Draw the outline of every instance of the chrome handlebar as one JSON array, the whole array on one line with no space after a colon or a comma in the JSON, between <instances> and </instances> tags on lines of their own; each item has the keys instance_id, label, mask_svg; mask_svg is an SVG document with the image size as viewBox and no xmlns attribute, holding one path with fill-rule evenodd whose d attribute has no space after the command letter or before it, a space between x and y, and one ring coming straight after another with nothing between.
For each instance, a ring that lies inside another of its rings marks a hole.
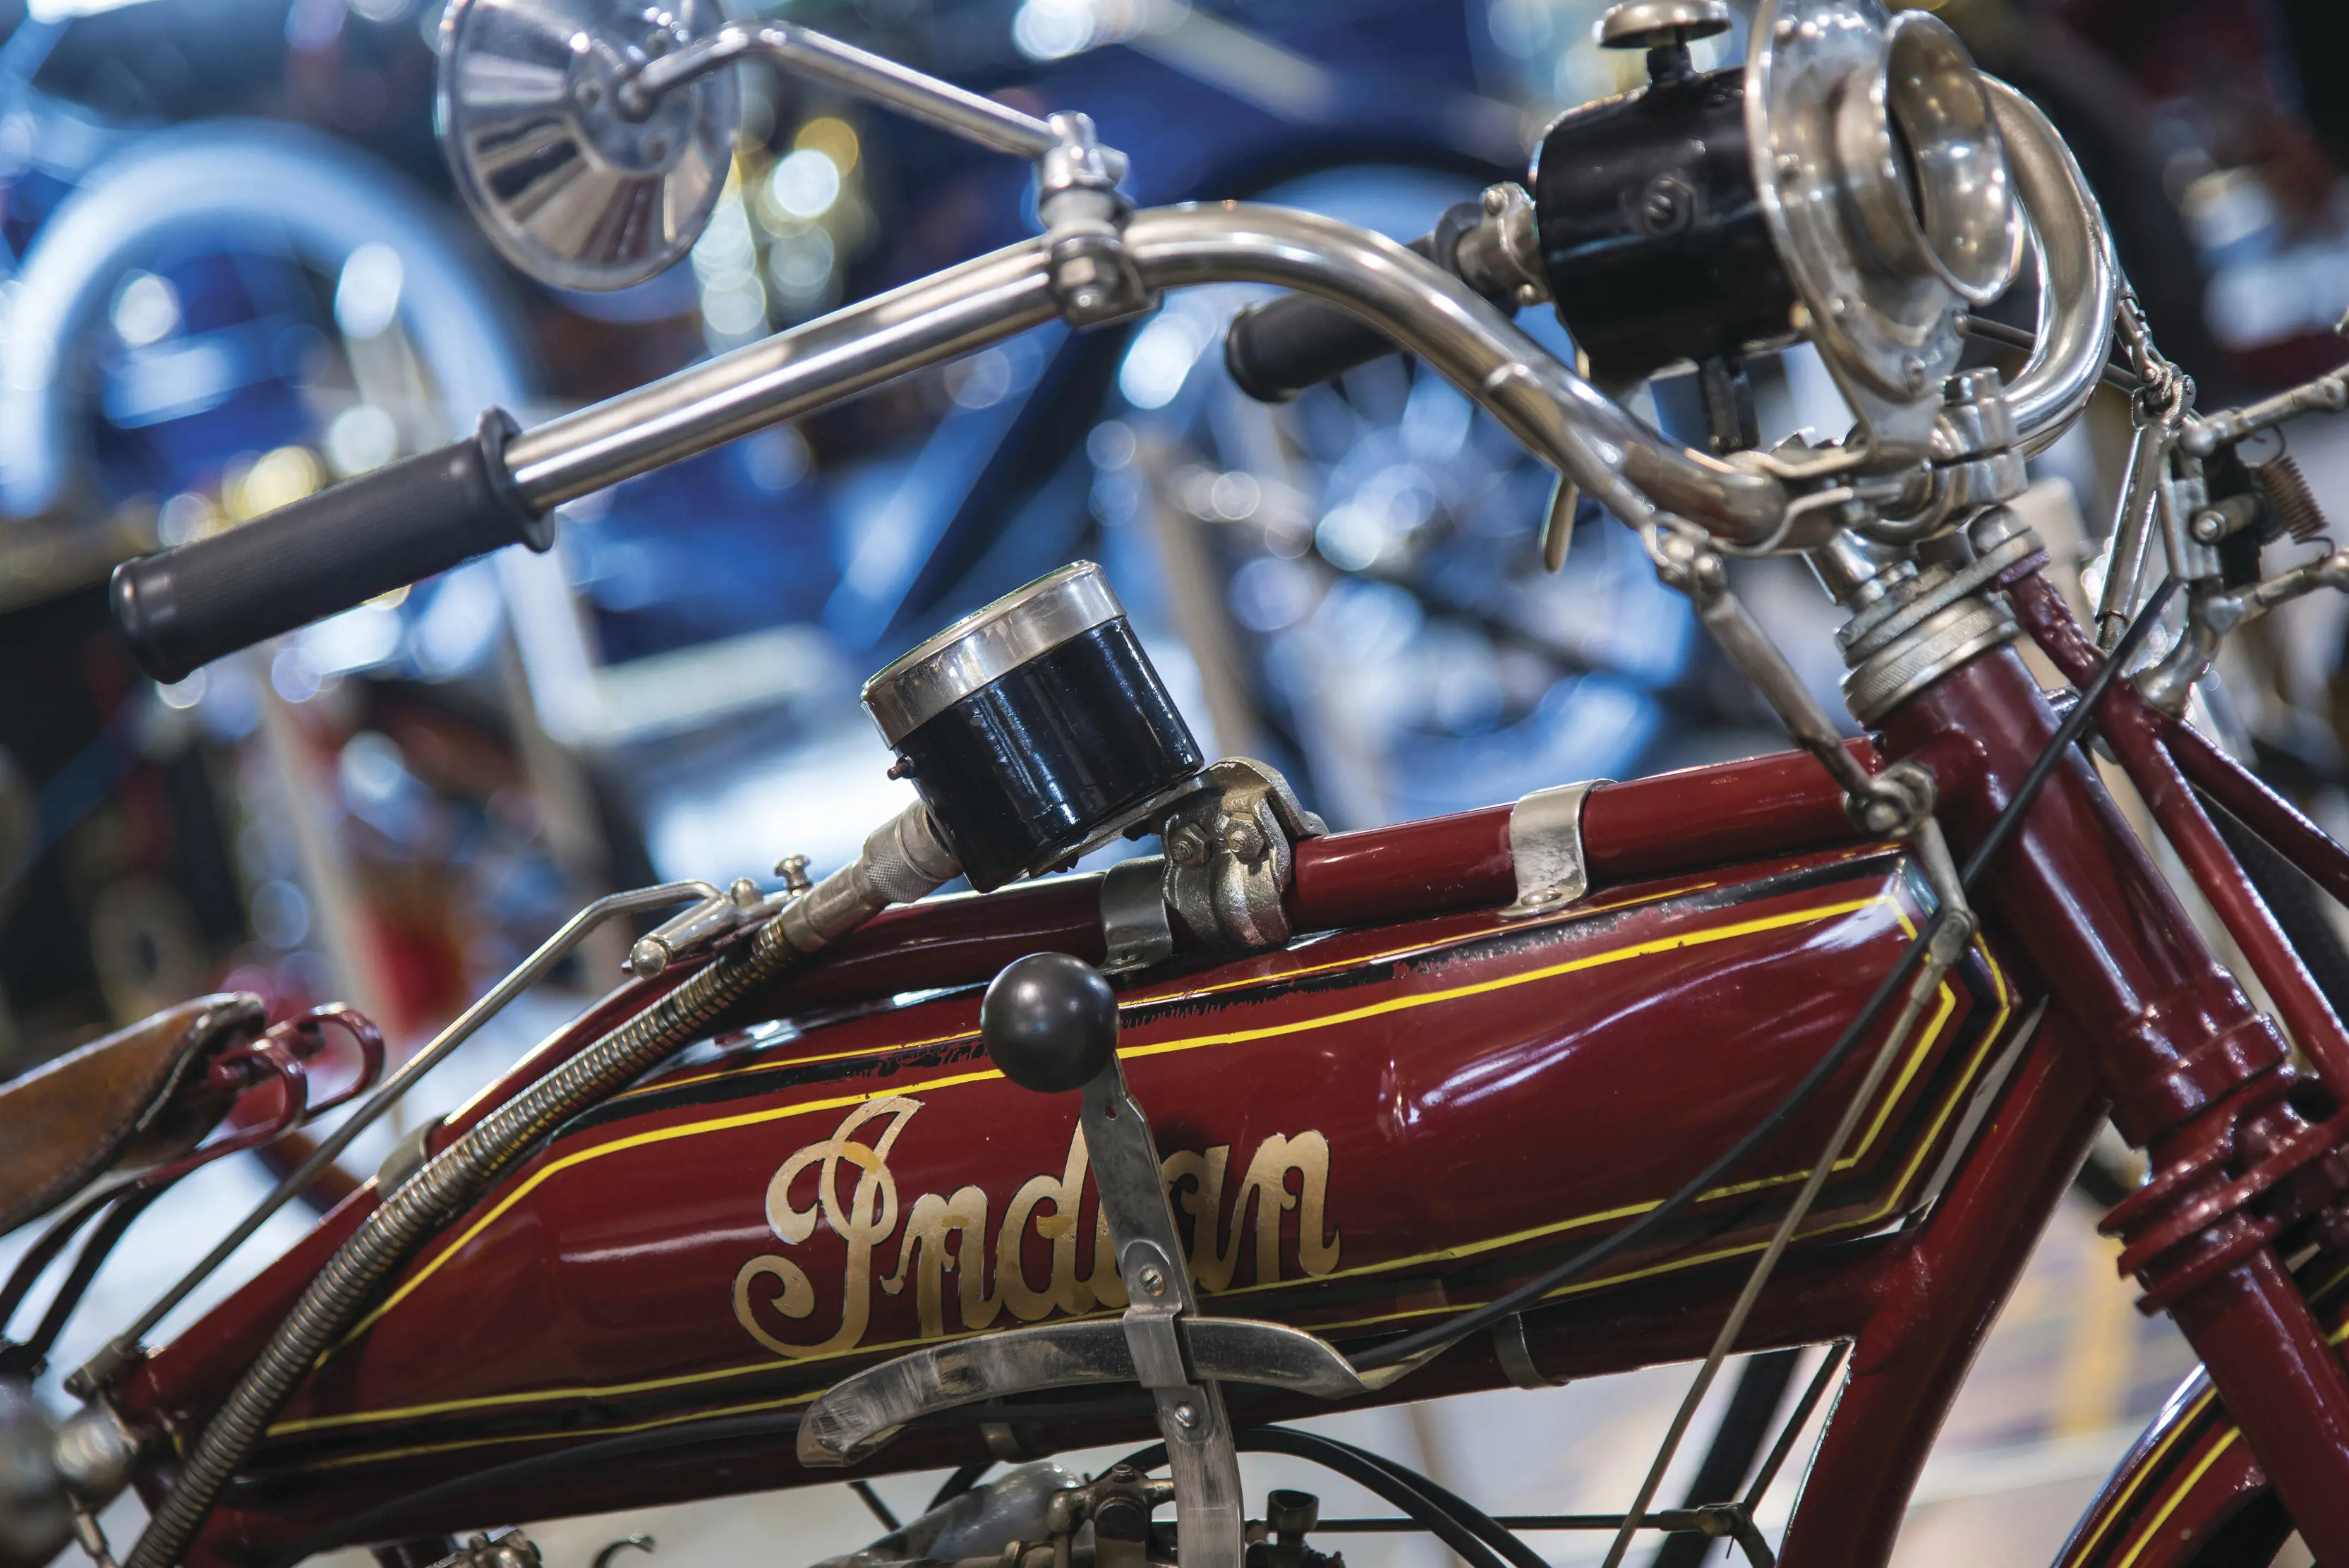
<instances>
[{"instance_id":1,"label":"chrome handlebar","mask_svg":"<svg viewBox=\"0 0 2349 1568\"><path fill-rule=\"evenodd\" d=\"M2089 186L2064 140L2033 104L2004 82L1985 77L2019 202L2026 215L2040 265L2036 342L2024 369L2007 389L2007 399L2018 432L2018 449L2027 457L2045 451L2078 416L2097 385L2112 349L2119 276L2109 231Z\"/></svg>"},{"instance_id":2,"label":"chrome handlebar","mask_svg":"<svg viewBox=\"0 0 2349 1568\"><path fill-rule=\"evenodd\" d=\"M1223 282L1266 283L1312 294L1350 309L1419 356L1553 465L1630 523L1661 511L1689 519L1732 545L1758 545L1782 534L1795 496L1765 463L1728 463L1664 437L1566 366L1457 278L1385 238L1316 214L1248 202L1142 210L1124 222L1121 245L1150 291ZM533 429L510 440L504 456L523 500L545 509L868 389L897 375L981 348L1058 315L1042 236L957 265ZM2104 220L2062 138L2020 93L1993 83L1993 98L2041 263L2038 346L2008 394L2024 453L2044 451L2081 410L2109 354L2117 277Z\"/></svg>"},{"instance_id":3,"label":"chrome handlebar","mask_svg":"<svg viewBox=\"0 0 2349 1568\"><path fill-rule=\"evenodd\" d=\"M1765 536L1782 520L1788 497L1777 478L1695 452L1658 434L1565 366L1457 278L1383 237L1317 214L1247 202L1143 210L1123 225L1123 248L1152 291L1222 282L1271 283L1317 295L1349 308L1423 358L1548 462L1634 518L1661 504L1744 543ZM895 376L975 350L1056 317L1042 237L967 262L512 437L504 454L520 495L535 509L551 507L870 388Z\"/></svg>"}]
</instances>

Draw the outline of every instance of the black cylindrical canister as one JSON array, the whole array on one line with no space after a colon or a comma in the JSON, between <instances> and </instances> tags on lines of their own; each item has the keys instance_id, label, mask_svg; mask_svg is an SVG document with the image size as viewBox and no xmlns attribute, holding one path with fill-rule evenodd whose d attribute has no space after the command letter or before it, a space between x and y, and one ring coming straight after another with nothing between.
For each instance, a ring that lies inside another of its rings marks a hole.
<instances>
[{"instance_id":1,"label":"black cylindrical canister","mask_svg":"<svg viewBox=\"0 0 2349 1568\"><path fill-rule=\"evenodd\" d=\"M1124 827L1189 783L1202 767L1202 753L1128 624L1124 612L1098 566L1081 562L1051 574L957 622L868 680L863 700L957 855L971 886L982 890L1051 868Z\"/></svg>"},{"instance_id":2,"label":"black cylindrical canister","mask_svg":"<svg viewBox=\"0 0 2349 1568\"><path fill-rule=\"evenodd\" d=\"M1783 343L1792 336L1790 312L1795 300L1759 207L1744 120L1742 70L1669 74L1640 89L1569 110L1545 133L1531 172L1544 267L1561 317L1602 384L1633 381L1677 361L1738 356L1750 348Z\"/></svg>"}]
</instances>

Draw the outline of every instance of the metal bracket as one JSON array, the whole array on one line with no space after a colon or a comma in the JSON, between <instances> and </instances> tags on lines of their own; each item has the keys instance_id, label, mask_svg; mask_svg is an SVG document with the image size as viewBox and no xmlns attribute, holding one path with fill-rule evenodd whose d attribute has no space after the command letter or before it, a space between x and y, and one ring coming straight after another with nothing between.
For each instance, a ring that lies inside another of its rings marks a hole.
<instances>
[{"instance_id":1,"label":"metal bracket","mask_svg":"<svg viewBox=\"0 0 2349 1568\"><path fill-rule=\"evenodd\" d=\"M1511 1314L1493 1324L1491 1336L1495 1355L1506 1376L1516 1387L1530 1390L1566 1386L1572 1379L1550 1376L1540 1371L1532 1355L1525 1330L1522 1314Z\"/></svg>"},{"instance_id":2,"label":"metal bracket","mask_svg":"<svg viewBox=\"0 0 2349 1568\"><path fill-rule=\"evenodd\" d=\"M927 1412L1030 1390L1086 1384L1138 1382L1153 1393L1175 1489L1180 1568L1242 1568L1245 1513L1232 1431L1216 1374L1224 1371L1337 1397L1365 1386L1338 1353L1311 1335L1277 1325L1196 1320L1196 1303L1150 1127L1113 1054L1082 1089L1081 1119L1094 1180L1129 1306L1120 1320L1056 1324L978 1337L903 1355L838 1382L810 1407L801 1425L796 1449L803 1465L851 1464L876 1450L908 1422Z\"/></svg>"},{"instance_id":3,"label":"metal bracket","mask_svg":"<svg viewBox=\"0 0 2349 1568\"><path fill-rule=\"evenodd\" d=\"M1111 324L1153 309L1157 302L1123 247L1122 227L1132 208L1115 187L1124 169L1123 156L1099 144L1092 119L1079 112L1060 112L1047 120L1058 142L1037 161L1038 213L1046 228L1050 290L1063 317L1073 327L1087 327Z\"/></svg>"},{"instance_id":4,"label":"metal bracket","mask_svg":"<svg viewBox=\"0 0 2349 1568\"><path fill-rule=\"evenodd\" d=\"M1138 1379L1154 1397L1177 1498L1178 1558L1181 1568L1240 1568L1244 1551L1245 1509L1228 1415L1217 1383L1195 1376L1185 1354L1181 1324L1196 1314L1196 1303L1150 1128L1113 1054L1082 1092L1081 1123L1105 1220L1129 1303L1121 1324Z\"/></svg>"},{"instance_id":5,"label":"metal bracket","mask_svg":"<svg viewBox=\"0 0 2349 1568\"><path fill-rule=\"evenodd\" d=\"M1899 763L1871 775L1845 747L1842 736L1781 651L1729 587L1723 561L1702 534L1674 520L1642 528L1643 540L1662 582L1689 597L1701 620L1732 662L1776 713L1790 737L1816 758L1845 790L1847 815L1863 833L1906 838L1931 811L1934 798L1931 776L1914 763Z\"/></svg>"},{"instance_id":6,"label":"metal bracket","mask_svg":"<svg viewBox=\"0 0 2349 1568\"><path fill-rule=\"evenodd\" d=\"M776 912L792 895L789 888L770 896L748 878L738 878L724 893L712 893L635 942L622 967L641 979L654 979L678 960L710 945L750 921Z\"/></svg>"},{"instance_id":7,"label":"metal bracket","mask_svg":"<svg viewBox=\"0 0 2349 1568\"><path fill-rule=\"evenodd\" d=\"M1295 841L1327 833L1322 818L1304 809L1285 778L1269 765L1246 758L1228 758L1212 764L1205 775L1206 787L1175 804L1161 834L1165 848L1164 902L1179 914L1195 936L1214 946L1258 950L1285 944L1291 931L1281 900L1293 874Z\"/></svg>"},{"instance_id":8,"label":"metal bracket","mask_svg":"<svg viewBox=\"0 0 2349 1568\"><path fill-rule=\"evenodd\" d=\"M1581 832L1581 815L1585 800L1593 787L1614 781L1598 780L1552 787L1522 796L1513 808L1508 826L1516 890L1516 900L1500 910L1500 919L1517 919L1546 913L1579 900L1588 890L1588 868Z\"/></svg>"},{"instance_id":9,"label":"metal bracket","mask_svg":"<svg viewBox=\"0 0 2349 1568\"><path fill-rule=\"evenodd\" d=\"M1122 861L1103 873L1100 888L1100 908L1106 955L1102 972L1119 974L1147 968L1172 956L1174 945L1169 912L1164 890L1165 865L1164 856L1146 856Z\"/></svg>"},{"instance_id":10,"label":"metal bracket","mask_svg":"<svg viewBox=\"0 0 2349 1568\"><path fill-rule=\"evenodd\" d=\"M833 1385L810 1407L797 1439L802 1463L823 1467L854 1464L882 1449L905 1427L932 1414L1011 1395L1073 1386L1133 1384L1141 1376L1123 1321L1102 1318L994 1332L923 1349L863 1370ZM1247 1319L1185 1318L1179 1335L1191 1374L1204 1385L1236 1380L1330 1400L1358 1397L1386 1386L1409 1366L1361 1375L1325 1340L1284 1324Z\"/></svg>"}]
</instances>

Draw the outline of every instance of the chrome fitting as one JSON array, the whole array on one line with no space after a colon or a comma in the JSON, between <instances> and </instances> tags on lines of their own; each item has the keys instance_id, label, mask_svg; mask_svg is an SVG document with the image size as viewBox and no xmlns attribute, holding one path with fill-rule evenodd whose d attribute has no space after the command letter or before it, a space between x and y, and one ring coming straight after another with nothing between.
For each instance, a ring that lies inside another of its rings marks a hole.
<instances>
[{"instance_id":1,"label":"chrome fitting","mask_svg":"<svg viewBox=\"0 0 2349 1568\"><path fill-rule=\"evenodd\" d=\"M143 1446L139 1436L102 1397L91 1399L58 1425L52 1445L57 1470L67 1491L78 1501L93 1509L102 1507L127 1487Z\"/></svg>"},{"instance_id":2,"label":"chrome fitting","mask_svg":"<svg viewBox=\"0 0 2349 1568\"><path fill-rule=\"evenodd\" d=\"M1850 670L1843 684L1847 702L1856 721L1870 727L1904 701L1971 660L2019 636L2019 627L2004 606L1983 593L2005 571L2042 551L2039 540L2027 526L2002 527L1992 546L1961 569L1935 564L1895 584L1871 602L1837 634Z\"/></svg>"},{"instance_id":3,"label":"chrome fitting","mask_svg":"<svg viewBox=\"0 0 2349 1568\"><path fill-rule=\"evenodd\" d=\"M1156 302L1122 246L1122 225L1132 208L1115 187L1126 162L1122 155L1098 142L1092 120L1081 112L1063 111L1048 119L1058 142L1037 161L1038 213L1046 228L1050 287L1064 318L1077 327L1095 327L1121 320L1154 307Z\"/></svg>"},{"instance_id":4,"label":"chrome fitting","mask_svg":"<svg viewBox=\"0 0 2349 1568\"><path fill-rule=\"evenodd\" d=\"M1943 382L1943 405L1937 419L1932 446L1934 483L1930 509L1953 519L1977 508L2001 504L2021 493L2028 483L2024 458L2017 448L2018 433L1999 371L1992 367L1953 374Z\"/></svg>"},{"instance_id":5,"label":"chrome fitting","mask_svg":"<svg viewBox=\"0 0 2349 1568\"><path fill-rule=\"evenodd\" d=\"M1901 762L1886 768L1847 796L1846 806L1847 815L1862 832L1889 838L1909 838L1930 819L1936 798L1934 781L1926 770L1912 763Z\"/></svg>"},{"instance_id":6,"label":"chrome fitting","mask_svg":"<svg viewBox=\"0 0 2349 1568\"><path fill-rule=\"evenodd\" d=\"M1520 184L1506 181L1487 187L1481 195L1479 222L1460 235L1452 258L1455 270L1471 287L1490 299L1508 299L1520 309L1547 302L1551 296L1541 263L1540 241L1534 201Z\"/></svg>"},{"instance_id":7,"label":"chrome fitting","mask_svg":"<svg viewBox=\"0 0 2349 1568\"><path fill-rule=\"evenodd\" d=\"M542 1568L542 1554L536 1544L519 1529L508 1529L492 1534L487 1533L472 1535L451 1554L439 1561L431 1568Z\"/></svg>"},{"instance_id":8,"label":"chrome fitting","mask_svg":"<svg viewBox=\"0 0 2349 1568\"><path fill-rule=\"evenodd\" d=\"M817 882L809 891L785 905L777 917L784 940L803 955L814 952L893 903L910 903L925 897L961 872L958 859L939 833L926 806L917 801L868 836L857 859Z\"/></svg>"},{"instance_id":9,"label":"chrome fitting","mask_svg":"<svg viewBox=\"0 0 2349 1568\"><path fill-rule=\"evenodd\" d=\"M1293 874L1295 841L1327 833L1320 817L1303 809L1287 779L1268 764L1242 757L1214 763L1205 775L1206 787L1178 800L1164 825L1164 898L1197 939L1213 946L1257 950L1281 945L1291 935L1282 899Z\"/></svg>"}]
</instances>

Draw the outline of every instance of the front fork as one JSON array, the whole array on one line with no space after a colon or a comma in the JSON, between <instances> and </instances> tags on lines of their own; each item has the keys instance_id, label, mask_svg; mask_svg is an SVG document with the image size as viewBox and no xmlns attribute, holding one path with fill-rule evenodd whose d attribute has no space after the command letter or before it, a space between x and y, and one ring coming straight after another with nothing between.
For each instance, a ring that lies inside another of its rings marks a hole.
<instances>
[{"instance_id":1,"label":"front fork","mask_svg":"<svg viewBox=\"0 0 2349 1568\"><path fill-rule=\"evenodd\" d=\"M2349 1040L2261 906L2160 745L2155 719L2124 680L2107 695L2098 726L2146 794L2166 834L2207 888L2316 1070L2313 1078L2293 1069L2284 1040L2218 962L2078 751L2061 763L1977 891L2031 952L2081 1041L2117 1128L2152 1159L2151 1177L2105 1223L2125 1243L2122 1266L2145 1286L2142 1311L2168 1310L2193 1345L2319 1562L2349 1564L2349 1376L2283 1263L2284 1248L2349 1239L2348 1173L2334 1152L2349 1131ZM2002 649L1980 658L1911 700L1884 720L1886 754L1925 763L1941 782L1942 819L1961 851L1979 842L2058 723L2018 658ZM2026 562L2006 585L2019 618L2058 663L2082 683L2096 655L2034 562ZM2320 1087L2332 1105L2313 1111L2311 1089Z\"/></svg>"}]
</instances>

